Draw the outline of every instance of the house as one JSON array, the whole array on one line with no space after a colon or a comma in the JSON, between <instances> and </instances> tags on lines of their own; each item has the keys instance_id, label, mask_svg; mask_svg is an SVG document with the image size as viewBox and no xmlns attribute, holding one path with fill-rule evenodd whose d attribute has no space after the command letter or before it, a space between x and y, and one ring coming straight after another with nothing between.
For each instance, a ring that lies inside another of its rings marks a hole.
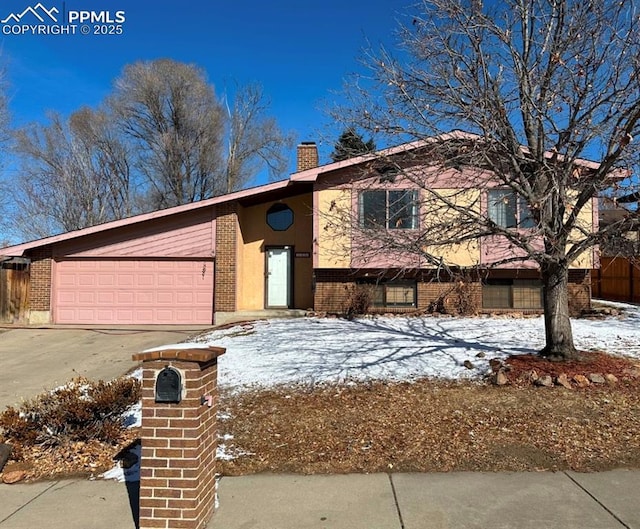
<instances>
[{"instance_id":1,"label":"house","mask_svg":"<svg viewBox=\"0 0 640 529\"><path fill-rule=\"evenodd\" d=\"M592 290L594 297L616 301L640 303L640 297L640 235L639 220L635 220L635 227L622 233L616 233L604 244L600 246L600 266L592 272ZM631 211L637 211L640 204L640 192L636 192L614 199L604 197L600 198L599 211L599 224L604 227L627 220Z\"/></svg>"},{"instance_id":2,"label":"house","mask_svg":"<svg viewBox=\"0 0 640 529\"><path fill-rule=\"evenodd\" d=\"M415 230L420 216L415 206L419 191L394 175L393 167L380 166L373 154L320 166L315 143L303 143L298 146L297 172L288 179L190 204L169 208L1 249L2 258L29 262L30 276L28 322L34 324L218 324L237 313L275 309L314 309L318 311L343 312L346 298L360 283L371 286L374 311L412 311L435 305L451 290L457 280L436 262L407 261L407 257L385 247L372 248L369 240L337 222L333 214L339 209L353 212L365 230L369 223L384 223L397 237ZM498 264L513 251L503 241L486 239L450 247L441 257L441 262L455 263L457 269L484 270L482 275L475 274L470 290L486 310L541 310L539 274L532 262ZM503 222L527 222L523 212L500 188L485 194L464 181L458 168L431 175L431 185L451 193L457 200L483 208L492 207ZM571 300L576 309L590 306L590 273L595 257L589 253L570 272ZM410 144L386 150L387 156L402 156L420 146ZM594 223L595 209L588 210L585 223ZM410 170L420 170L419 162L408 162Z\"/></svg>"}]
</instances>

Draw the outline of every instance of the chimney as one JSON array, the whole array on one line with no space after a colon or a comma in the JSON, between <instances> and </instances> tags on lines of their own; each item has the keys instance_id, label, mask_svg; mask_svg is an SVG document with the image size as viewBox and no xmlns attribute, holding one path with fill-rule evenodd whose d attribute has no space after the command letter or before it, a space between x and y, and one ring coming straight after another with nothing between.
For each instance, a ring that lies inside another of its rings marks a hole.
<instances>
[{"instance_id":1,"label":"chimney","mask_svg":"<svg viewBox=\"0 0 640 529\"><path fill-rule=\"evenodd\" d=\"M315 142L301 142L297 148L297 167L296 171L299 172L318 167L318 150Z\"/></svg>"}]
</instances>

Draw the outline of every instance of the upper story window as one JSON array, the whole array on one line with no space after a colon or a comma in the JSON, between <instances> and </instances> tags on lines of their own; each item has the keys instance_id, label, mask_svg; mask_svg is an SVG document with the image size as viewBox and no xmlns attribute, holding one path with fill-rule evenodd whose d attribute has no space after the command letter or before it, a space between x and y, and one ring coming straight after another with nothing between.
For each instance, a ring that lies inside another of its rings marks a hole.
<instances>
[{"instance_id":1,"label":"upper story window","mask_svg":"<svg viewBox=\"0 0 640 529\"><path fill-rule=\"evenodd\" d=\"M359 199L359 223L361 228L372 229L376 228L399 229L416 229L418 225L418 192L414 190L369 190L360 192Z\"/></svg>"},{"instance_id":2,"label":"upper story window","mask_svg":"<svg viewBox=\"0 0 640 529\"><path fill-rule=\"evenodd\" d=\"M506 189L493 189L488 191L488 209L489 219L502 228L535 228L535 221L526 202L522 197L518 197L514 191Z\"/></svg>"},{"instance_id":3,"label":"upper story window","mask_svg":"<svg viewBox=\"0 0 640 529\"><path fill-rule=\"evenodd\" d=\"M268 226L275 231L286 231L293 223L294 218L293 211L285 204L277 203L272 205L267 212L266 219Z\"/></svg>"}]
</instances>

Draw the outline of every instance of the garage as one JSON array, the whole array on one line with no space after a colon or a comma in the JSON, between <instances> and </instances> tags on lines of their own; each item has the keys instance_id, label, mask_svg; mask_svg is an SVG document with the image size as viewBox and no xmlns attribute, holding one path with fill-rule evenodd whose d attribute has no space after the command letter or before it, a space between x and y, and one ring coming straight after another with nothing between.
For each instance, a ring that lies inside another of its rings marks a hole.
<instances>
[{"instance_id":1,"label":"garage","mask_svg":"<svg viewBox=\"0 0 640 529\"><path fill-rule=\"evenodd\" d=\"M213 261L181 259L94 259L76 259L55 260L53 269L53 322L60 324L211 324L213 320L213 306L214 270Z\"/></svg>"}]
</instances>

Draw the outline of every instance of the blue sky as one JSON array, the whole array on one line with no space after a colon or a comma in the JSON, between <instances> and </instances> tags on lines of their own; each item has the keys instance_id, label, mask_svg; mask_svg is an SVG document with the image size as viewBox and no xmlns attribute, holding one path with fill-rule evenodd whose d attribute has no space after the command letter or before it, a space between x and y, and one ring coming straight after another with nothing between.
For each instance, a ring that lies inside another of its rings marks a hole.
<instances>
[{"instance_id":1,"label":"blue sky","mask_svg":"<svg viewBox=\"0 0 640 529\"><path fill-rule=\"evenodd\" d=\"M313 3L296 0L185 1L181 3L164 0L40 0L45 9L57 8L61 13L77 10L124 12L123 35L80 35L64 35L2 34L2 59L8 71L10 102L13 124L18 126L31 121L44 121L48 109L66 114L84 105L95 106L110 92L112 82L127 63L164 57L195 64L203 68L219 94L232 90L235 83L260 82L271 101L271 111L283 129L293 131L297 141L315 140L320 143L322 162L333 148L328 138L336 138L339 132L323 112L323 108L337 97L333 94L341 89L345 76L358 69L358 55L369 40L372 44L390 41L407 4L406 0L325 0ZM0 20L38 4L38 0L5 0L0 7ZM35 22L32 14L26 14L22 21Z\"/></svg>"}]
</instances>

